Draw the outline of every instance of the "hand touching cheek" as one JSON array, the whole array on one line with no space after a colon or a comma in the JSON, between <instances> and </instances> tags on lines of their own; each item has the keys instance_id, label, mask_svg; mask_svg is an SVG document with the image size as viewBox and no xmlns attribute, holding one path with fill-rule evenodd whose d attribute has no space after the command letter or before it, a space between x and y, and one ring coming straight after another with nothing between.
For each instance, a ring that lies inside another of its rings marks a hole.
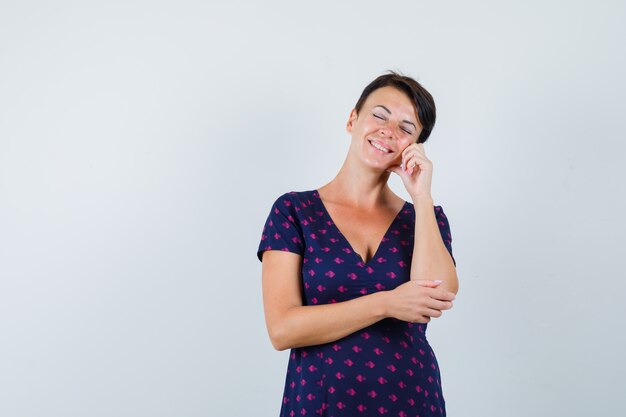
<instances>
[{"instance_id":1,"label":"hand touching cheek","mask_svg":"<svg viewBox=\"0 0 626 417\"><path fill-rule=\"evenodd\" d=\"M413 199L424 198L432 198L431 189L433 165L431 161L427 158L425 153L424 144L420 143L412 143L402 151L402 161L400 165L392 165L387 171L396 173L400 176L408 192Z\"/></svg>"}]
</instances>

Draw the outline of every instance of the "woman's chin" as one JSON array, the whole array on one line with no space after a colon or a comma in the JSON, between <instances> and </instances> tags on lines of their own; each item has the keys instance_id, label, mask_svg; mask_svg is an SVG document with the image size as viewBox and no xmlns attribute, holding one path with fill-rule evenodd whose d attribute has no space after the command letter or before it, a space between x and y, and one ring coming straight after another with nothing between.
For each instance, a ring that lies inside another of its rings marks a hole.
<instances>
[{"instance_id":1,"label":"woman's chin","mask_svg":"<svg viewBox=\"0 0 626 417\"><path fill-rule=\"evenodd\" d=\"M379 172L380 173L384 173L393 167L395 164L387 162L386 163L382 163L379 161L375 161L367 160L369 161L365 161L365 165L373 171Z\"/></svg>"}]
</instances>

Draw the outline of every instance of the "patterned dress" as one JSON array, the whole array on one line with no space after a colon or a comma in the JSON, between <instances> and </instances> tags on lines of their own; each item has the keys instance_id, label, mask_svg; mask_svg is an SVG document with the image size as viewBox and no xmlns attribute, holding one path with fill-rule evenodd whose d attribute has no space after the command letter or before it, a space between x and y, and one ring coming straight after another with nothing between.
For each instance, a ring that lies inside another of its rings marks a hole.
<instances>
[{"instance_id":1,"label":"patterned dress","mask_svg":"<svg viewBox=\"0 0 626 417\"><path fill-rule=\"evenodd\" d=\"M437 359L426 338L427 324L411 323L392 318L387 318L333 342L291 349L282 400L280 417L311 416L337 417L348 416L386 416L412 417L445 416L446 412ZM365 263L335 225L316 190L285 193L276 199L265 222L257 254L260 261L265 250L281 250L299 254L303 257L301 274L304 306L342 302L379 291L390 290L409 280L414 238L415 214L413 203L406 202L389 227L371 260ZM441 206L433 206L443 241L452 257L451 237L449 224Z\"/></svg>"}]
</instances>

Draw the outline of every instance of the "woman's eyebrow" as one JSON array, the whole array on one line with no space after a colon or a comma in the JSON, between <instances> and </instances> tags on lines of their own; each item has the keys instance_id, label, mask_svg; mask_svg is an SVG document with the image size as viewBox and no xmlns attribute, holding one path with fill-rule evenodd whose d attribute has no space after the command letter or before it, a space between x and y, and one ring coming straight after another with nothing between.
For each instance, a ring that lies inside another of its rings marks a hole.
<instances>
[{"instance_id":1,"label":"woman's eyebrow","mask_svg":"<svg viewBox=\"0 0 626 417\"><path fill-rule=\"evenodd\" d=\"M391 114L391 111L383 105L377 105L374 107L380 107L384 109L388 114ZM410 124L415 128L417 129L416 125L412 122L408 120L403 120L403 122Z\"/></svg>"}]
</instances>

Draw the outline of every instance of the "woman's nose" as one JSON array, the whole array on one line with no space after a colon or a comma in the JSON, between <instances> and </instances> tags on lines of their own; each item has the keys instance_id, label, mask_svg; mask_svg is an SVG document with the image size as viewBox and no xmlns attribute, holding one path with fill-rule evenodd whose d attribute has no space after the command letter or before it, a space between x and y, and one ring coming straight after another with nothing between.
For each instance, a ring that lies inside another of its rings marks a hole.
<instances>
[{"instance_id":1,"label":"woman's nose","mask_svg":"<svg viewBox=\"0 0 626 417\"><path fill-rule=\"evenodd\" d=\"M385 136L386 137L390 135L391 133L391 129L385 124L386 125L382 125L378 131L379 132L381 136Z\"/></svg>"},{"instance_id":2,"label":"woman's nose","mask_svg":"<svg viewBox=\"0 0 626 417\"><path fill-rule=\"evenodd\" d=\"M389 125L385 125L380 127L379 132L381 136L386 137L390 136L392 132L392 130Z\"/></svg>"}]
</instances>

